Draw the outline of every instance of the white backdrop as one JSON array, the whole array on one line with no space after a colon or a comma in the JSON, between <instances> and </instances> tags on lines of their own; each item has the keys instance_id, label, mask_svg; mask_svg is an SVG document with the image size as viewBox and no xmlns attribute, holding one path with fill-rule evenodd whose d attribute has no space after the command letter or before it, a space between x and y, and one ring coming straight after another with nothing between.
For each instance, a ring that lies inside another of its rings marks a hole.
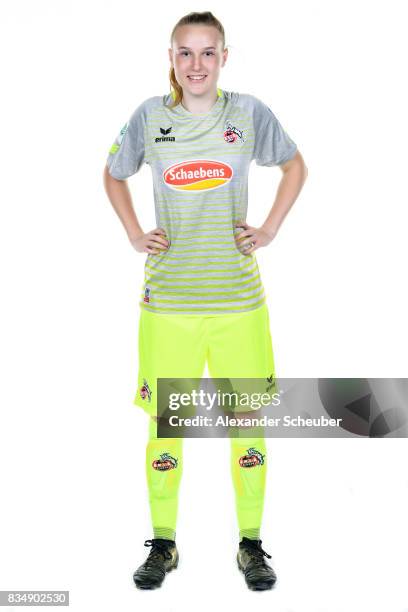
<instances>
[{"instance_id":1,"label":"white backdrop","mask_svg":"<svg viewBox=\"0 0 408 612\"><path fill-rule=\"evenodd\" d=\"M269 440L268 494L262 533L263 546L271 555L280 580L272 592L250 593L236 567L237 530L229 472L229 447L224 440L186 440L177 539L182 562L159 591L142 593L134 588L131 576L148 551L142 542L151 535L144 471L147 418L132 402L136 384L138 303L145 257L133 249L103 190L102 175L107 153L119 129L142 100L169 91L167 49L170 32L177 20L191 10L212 10L224 25L231 54L218 84L224 89L254 94L270 106L297 145L309 169L308 181L274 242L256 253L268 298L276 364L280 376L349 377L406 377L407 313L406 276L407 193L406 180L406 4L402 1L254 1L244 5L233 2L167 2L19 0L2 4L0 39L2 63L1 164L1 447L0 589L69 589L74 612L143 609L162 611L273 609L277 612L407 612L406 570L408 491L406 440ZM279 169L251 166L248 224L260 226L270 209L281 174ZM145 232L155 227L150 169L146 167L129 181L137 214Z\"/></svg>"}]
</instances>

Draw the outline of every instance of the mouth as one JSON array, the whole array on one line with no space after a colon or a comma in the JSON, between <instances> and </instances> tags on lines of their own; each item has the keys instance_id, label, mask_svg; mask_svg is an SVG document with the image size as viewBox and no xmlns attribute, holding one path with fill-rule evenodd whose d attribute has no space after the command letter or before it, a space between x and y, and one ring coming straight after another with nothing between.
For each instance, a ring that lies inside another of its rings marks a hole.
<instances>
[{"instance_id":1,"label":"mouth","mask_svg":"<svg viewBox=\"0 0 408 612\"><path fill-rule=\"evenodd\" d=\"M191 82L203 82L207 76L206 74L201 74L199 75L188 75L188 77L187 77L190 81Z\"/></svg>"}]
</instances>

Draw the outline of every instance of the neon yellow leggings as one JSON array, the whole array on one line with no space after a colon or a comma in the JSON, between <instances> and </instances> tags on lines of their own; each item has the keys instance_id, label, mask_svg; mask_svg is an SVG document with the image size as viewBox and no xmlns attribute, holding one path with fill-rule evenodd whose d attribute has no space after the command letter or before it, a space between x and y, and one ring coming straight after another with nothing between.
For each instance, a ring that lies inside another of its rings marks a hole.
<instances>
[{"instance_id":1,"label":"neon yellow leggings","mask_svg":"<svg viewBox=\"0 0 408 612\"><path fill-rule=\"evenodd\" d=\"M213 316L155 314L143 309L140 314L139 331L139 362L138 387L133 402L142 408L152 417L157 416L157 379L161 377L201 378L206 361L211 378L263 378L267 382L274 372L274 363L269 323L269 313L266 303L260 307L246 312ZM146 456L147 479L154 537L174 538L176 527L179 488L183 466L182 438L162 439L156 437L156 422L149 417L150 425ZM265 442L258 432L253 432L253 437L231 437L231 467L240 535L258 540L263 510L266 470L266 455ZM245 382L245 392L249 388Z\"/></svg>"},{"instance_id":2,"label":"neon yellow leggings","mask_svg":"<svg viewBox=\"0 0 408 612\"><path fill-rule=\"evenodd\" d=\"M156 422L150 417L149 432L149 438L146 450L146 471L149 494L149 499L154 537L159 538L175 539L178 505L178 495L183 467L183 438L156 438ZM244 438L231 438L231 472L235 495L236 508L240 537L247 537L253 539L259 539L260 530L263 511L266 474L266 448L264 438Z\"/></svg>"}]
</instances>

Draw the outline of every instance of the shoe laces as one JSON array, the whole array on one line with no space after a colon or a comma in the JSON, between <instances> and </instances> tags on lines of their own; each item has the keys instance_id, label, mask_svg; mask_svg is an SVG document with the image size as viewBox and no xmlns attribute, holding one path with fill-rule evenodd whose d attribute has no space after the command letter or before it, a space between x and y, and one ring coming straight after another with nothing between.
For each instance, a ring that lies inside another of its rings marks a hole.
<instances>
[{"instance_id":1,"label":"shoe laces","mask_svg":"<svg viewBox=\"0 0 408 612\"><path fill-rule=\"evenodd\" d=\"M257 563L264 563L264 557L271 559L272 557L267 552L263 550L261 546L262 542L261 540L252 540L248 538L244 537L242 541L242 544L246 551L253 560Z\"/></svg>"},{"instance_id":2,"label":"shoe laces","mask_svg":"<svg viewBox=\"0 0 408 612\"><path fill-rule=\"evenodd\" d=\"M165 540L161 539L149 539L144 542L144 546L152 548L146 561L146 565L155 560L160 559L160 560L167 559L171 560L172 556L168 549L168 547L172 545L171 543Z\"/></svg>"}]
</instances>

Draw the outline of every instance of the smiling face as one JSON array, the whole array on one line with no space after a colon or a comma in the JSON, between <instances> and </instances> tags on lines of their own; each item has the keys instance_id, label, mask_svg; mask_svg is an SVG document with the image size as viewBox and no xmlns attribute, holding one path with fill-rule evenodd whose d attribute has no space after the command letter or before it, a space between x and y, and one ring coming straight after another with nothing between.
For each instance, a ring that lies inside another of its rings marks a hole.
<instances>
[{"instance_id":1,"label":"smiling face","mask_svg":"<svg viewBox=\"0 0 408 612\"><path fill-rule=\"evenodd\" d=\"M196 24L179 26L175 31L172 42L172 48L168 50L171 64L174 69L176 79L182 88L185 95L186 91L193 96L203 96L216 91L220 70L225 64L228 54L228 50L223 48L223 40L219 31L213 26Z\"/></svg>"}]
</instances>

